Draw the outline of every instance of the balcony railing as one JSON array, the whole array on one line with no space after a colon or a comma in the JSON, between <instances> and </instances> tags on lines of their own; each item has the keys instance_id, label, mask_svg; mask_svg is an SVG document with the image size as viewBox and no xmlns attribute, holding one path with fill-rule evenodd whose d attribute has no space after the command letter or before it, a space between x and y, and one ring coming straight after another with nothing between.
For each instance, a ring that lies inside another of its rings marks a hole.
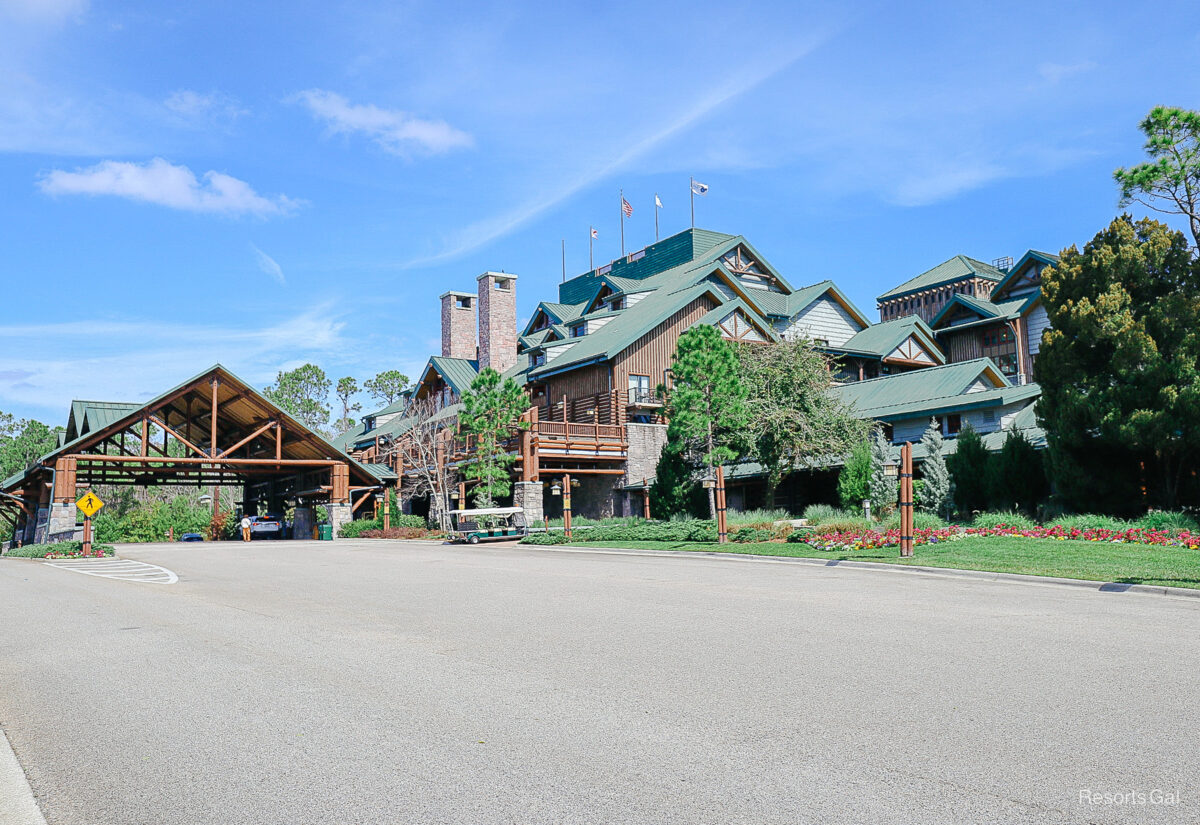
<instances>
[{"instance_id":1,"label":"balcony railing","mask_svg":"<svg viewBox=\"0 0 1200 825\"><path fill-rule=\"evenodd\" d=\"M663 398L656 390L636 388L630 388L628 391L628 405L636 407L661 407L664 402Z\"/></svg>"}]
</instances>

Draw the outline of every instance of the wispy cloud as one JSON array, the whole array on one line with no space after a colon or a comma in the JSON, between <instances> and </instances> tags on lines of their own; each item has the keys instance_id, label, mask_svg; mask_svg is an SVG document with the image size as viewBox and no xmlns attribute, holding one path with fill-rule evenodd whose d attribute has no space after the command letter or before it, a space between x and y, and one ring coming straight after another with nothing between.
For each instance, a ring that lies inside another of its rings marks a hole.
<instances>
[{"instance_id":1,"label":"wispy cloud","mask_svg":"<svg viewBox=\"0 0 1200 825\"><path fill-rule=\"evenodd\" d=\"M437 154L472 146L474 141L469 134L441 120L421 118L400 110L382 108L371 104L353 104L339 94L319 89L311 89L299 93L294 99L305 105L313 116L325 123L330 132L336 134L362 134L389 152L399 155L407 155L417 152Z\"/></svg>"},{"instance_id":2,"label":"wispy cloud","mask_svg":"<svg viewBox=\"0 0 1200 825\"><path fill-rule=\"evenodd\" d=\"M801 59L828 39L828 31L814 34L781 57L761 64L734 76L697 97L690 106L670 119L650 127L625 147L597 161L584 158L578 171L566 180L558 179L542 193L511 210L475 223L448 239L444 249L406 262L403 266L410 267L450 260L479 248L512 232L581 191L619 172L695 126L721 107L758 86Z\"/></svg>"},{"instance_id":3,"label":"wispy cloud","mask_svg":"<svg viewBox=\"0 0 1200 825\"><path fill-rule=\"evenodd\" d=\"M204 173L202 182L187 166L172 164L160 157L143 164L106 160L94 166L74 171L53 170L38 181L42 192L53 195L110 195L187 211L266 216L290 213L303 203L283 195L268 197L259 194L246 182L215 170Z\"/></svg>"},{"instance_id":4,"label":"wispy cloud","mask_svg":"<svg viewBox=\"0 0 1200 825\"><path fill-rule=\"evenodd\" d=\"M19 356L7 360L0 378L0 409L21 410L23 415L35 414L58 421L72 398L137 401L148 398L218 361L259 387L269 382L280 368L307 360L328 364L355 347L344 337L344 326L334 306L326 304L267 326L191 324L183 321L169 323L130 321L90 321L0 326L0 342L44 341L46 346L37 350L22 349Z\"/></svg>"},{"instance_id":5,"label":"wispy cloud","mask_svg":"<svg viewBox=\"0 0 1200 825\"><path fill-rule=\"evenodd\" d=\"M1070 64L1065 64L1050 62L1043 62L1038 67L1038 73L1045 80L1052 84L1056 84L1068 77L1095 69L1098 65L1093 61L1088 60Z\"/></svg>"},{"instance_id":6,"label":"wispy cloud","mask_svg":"<svg viewBox=\"0 0 1200 825\"><path fill-rule=\"evenodd\" d=\"M251 247L255 255L259 267L264 273L269 275L281 285L286 285L286 280L283 271L279 264L270 256L265 253L254 244L252 242Z\"/></svg>"},{"instance_id":7,"label":"wispy cloud","mask_svg":"<svg viewBox=\"0 0 1200 825\"><path fill-rule=\"evenodd\" d=\"M162 102L165 107L177 121L186 125L201 125L214 122L230 122L248 113L233 96L218 92L200 93L193 90L182 89L174 92Z\"/></svg>"},{"instance_id":8,"label":"wispy cloud","mask_svg":"<svg viewBox=\"0 0 1200 825\"><path fill-rule=\"evenodd\" d=\"M40 22L58 22L82 15L90 6L89 0L0 0L0 14L21 20Z\"/></svg>"}]
</instances>

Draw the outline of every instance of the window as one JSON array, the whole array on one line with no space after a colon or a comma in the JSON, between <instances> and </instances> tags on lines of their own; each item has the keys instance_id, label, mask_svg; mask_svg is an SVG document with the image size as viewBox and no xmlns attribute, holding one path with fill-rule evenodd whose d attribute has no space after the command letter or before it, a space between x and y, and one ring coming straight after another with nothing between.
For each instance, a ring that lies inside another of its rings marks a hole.
<instances>
[{"instance_id":1,"label":"window","mask_svg":"<svg viewBox=\"0 0 1200 825\"><path fill-rule=\"evenodd\" d=\"M571 338L582 337L586 334L586 324L577 324L570 328Z\"/></svg>"},{"instance_id":2,"label":"window","mask_svg":"<svg viewBox=\"0 0 1200 825\"><path fill-rule=\"evenodd\" d=\"M939 417L942 425L942 431L944 436L956 436L961 430L961 416L958 414L950 414Z\"/></svg>"},{"instance_id":3,"label":"window","mask_svg":"<svg viewBox=\"0 0 1200 825\"><path fill-rule=\"evenodd\" d=\"M530 353L530 363L531 367L537 367L546 364L546 356L544 352L540 351L538 352Z\"/></svg>"},{"instance_id":4,"label":"window","mask_svg":"<svg viewBox=\"0 0 1200 825\"><path fill-rule=\"evenodd\" d=\"M888 442L894 442L894 428L892 424L884 423L881 428L884 436Z\"/></svg>"},{"instance_id":5,"label":"window","mask_svg":"<svg viewBox=\"0 0 1200 825\"><path fill-rule=\"evenodd\" d=\"M1017 358L1015 353L1007 353L998 356L996 360L1002 372L1006 375L1015 375L1017 372Z\"/></svg>"},{"instance_id":6,"label":"window","mask_svg":"<svg viewBox=\"0 0 1200 825\"><path fill-rule=\"evenodd\" d=\"M648 403L653 400L650 385L650 377L647 375L640 375L630 374L628 377L628 402L634 404L641 404Z\"/></svg>"},{"instance_id":7,"label":"window","mask_svg":"<svg viewBox=\"0 0 1200 825\"><path fill-rule=\"evenodd\" d=\"M613 299L610 303L610 308L615 311L620 310L625 308L625 300L623 296Z\"/></svg>"}]
</instances>

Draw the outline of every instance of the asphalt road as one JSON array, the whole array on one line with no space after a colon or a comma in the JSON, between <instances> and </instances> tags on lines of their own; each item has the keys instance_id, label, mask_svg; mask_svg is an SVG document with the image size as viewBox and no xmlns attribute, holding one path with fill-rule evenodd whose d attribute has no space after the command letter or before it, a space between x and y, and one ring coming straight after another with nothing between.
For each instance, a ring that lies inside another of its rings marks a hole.
<instances>
[{"instance_id":1,"label":"asphalt road","mask_svg":"<svg viewBox=\"0 0 1200 825\"><path fill-rule=\"evenodd\" d=\"M142 584L85 575L32 562L0 559L0 719L50 824L185 823L900 823L1200 822L1200 600L681 555L671 558L499 547L460 547L343 541L146 547L123 553L177 572L178 584ZM1155 790L1178 797L1179 804L1155 804ZM1080 791L1121 796L1085 803Z\"/></svg>"}]
</instances>

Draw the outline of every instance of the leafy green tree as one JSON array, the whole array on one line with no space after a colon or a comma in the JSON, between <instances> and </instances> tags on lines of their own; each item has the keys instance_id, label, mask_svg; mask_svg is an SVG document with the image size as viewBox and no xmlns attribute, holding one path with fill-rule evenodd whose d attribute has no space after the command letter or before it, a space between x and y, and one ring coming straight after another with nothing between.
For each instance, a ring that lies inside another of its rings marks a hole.
<instances>
[{"instance_id":1,"label":"leafy green tree","mask_svg":"<svg viewBox=\"0 0 1200 825\"><path fill-rule=\"evenodd\" d=\"M940 515L946 511L950 502L950 477L945 458L942 454L943 440L940 424L935 417L922 436L920 443L924 449L925 457L921 465L923 481L921 497L916 503L920 509Z\"/></svg>"},{"instance_id":2,"label":"leafy green tree","mask_svg":"<svg viewBox=\"0 0 1200 825\"><path fill-rule=\"evenodd\" d=\"M499 372L489 367L481 370L462 399L463 409L458 416L462 429L475 437L475 449L471 461L464 466L464 476L476 481L475 502L477 507L492 507L496 498L507 495L511 492L510 468L517 457L508 453L504 443L515 428L526 426L519 420L530 404L521 387L511 378L504 379Z\"/></svg>"},{"instance_id":3,"label":"leafy green tree","mask_svg":"<svg viewBox=\"0 0 1200 825\"><path fill-rule=\"evenodd\" d=\"M964 423L958 436L955 452L945 459L953 482L954 490L953 498L956 509L962 516L969 516L973 511L986 509L991 498L990 487L992 476L992 457L986 448L980 435L969 423Z\"/></svg>"},{"instance_id":4,"label":"leafy green tree","mask_svg":"<svg viewBox=\"0 0 1200 825\"><path fill-rule=\"evenodd\" d=\"M855 445L839 474L838 481L838 494L843 508L850 510L859 510L862 506L862 501L870 499L871 469L871 449L868 442L864 441Z\"/></svg>"},{"instance_id":5,"label":"leafy green tree","mask_svg":"<svg viewBox=\"0 0 1200 825\"><path fill-rule=\"evenodd\" d=\"M1000 451L994 460L993 495L998 509L1015 508L1032 515L1038 505L1049 493L1043 456L1020 430L1010 428Z\"/></svg>"},{"instance_id":6,"label":"leafy green tree","mask_svg":"<svg viewBox=\"0 0 1200 825\"><path fill-rule=\"evenodd\" d=\"M361 391L357 381L352 377L344 377L338 380L335 391L342 408L341 415L336 425L336 430L340 433L351 429L354 425L354 420L351 416L355 412L361 411L362 405L357 402L352 402L353 397Z\"/></svg>"},{"instance_id":7,"label":"leafy green tree","mask_svg":"<svg viewBox=\"0 0 1200 825\"><path fill-rule=\"evenodd\" d=\"M263 394L283 410L314 431L323 434L327 434L331 410L328 404L328 398L333 385L322 369L312 364L306 364L293 370L278 372L275 384L265 388Z\"/></svg>"},{"instance_id":8,"label":"leafy green tree","mask_svg":"<svg viewBox=\"0 0 1200 825\"><path fill-rule=\"evenodd\" d=\"M737 348L742 383L748 392L746 403L750 423L749 432L755 457L766 472L766 501L773 501L776 489L786 473L800 467L812 467L827 459L844 456L867 437L869 425L855 417L847 406L830 394L831 376L828 359L814 348L811 340L799 339L770 345L744 344Z\"/></svg>"},{"instance_id":9,"label":"leafy green tree","mask_svg":"<svg viewBox=\"0 0 1200 825\"><path fill-rule=\"evenodd\" d=\"M746 388L740 379L738 358L733 348L712 325L699 325L687 330L677 341L672 370L673 383L666 406L669 417L668 440L687 445L688 451L698 454L700 462L711 477L717 465L740 457L749 423ZM715 499L710 489L710 517L716 518Z\"/></svg>"},{"instance_id":10,"label":"leafy green tree","mask_svg":"<svg viewBox=\"0 0 1200 825\"><path fill-rule=\"evenodd\" d=\"M1183 234L1149 218L1134 222L1127 214L1114 220L1080 251L1073 247L1042 275L1042 295L1051 326L1044 335L1034 370L1042 391L1036 410L1047 435L1056 488L1073 507L1093 511L1100 506L1117 513L1130 509L1131 481L1139 475L1138 461L1144 464L1149 490L1167 510L1176 507L1179 489L1196 463L1200 441L1200 264L1191 254Z\"/></svg>"},{"instance_id":11,"label":"leafy green tree","mask_svg":"<svg viewBox=\"0 0 1200 825\"><path fill-rule=\"evenodd\" d=\"M891 445L881 427L875 427L872 432L870 444L871 472L869 490L874 512L882 514L898 505L898 477L887 473L886 469L891 460Z\"/></svg>"},{"instance_id":12,"label":"leafy green tree","mask_svg":"<svg viewBox=\"0 0 1200 825\"><path fill-rule=\"evenodd\" d=\"M409 378L399 371L394 369L378 373L373 379L366 380L363 385L364 390L375 399L385 405L390 405L402 396L409 384Z\"/></svg>"},{"instance_id":13,"label":"leafy green tree","mask_svg":"<svg viewBox=\"0 0 1200 825\"><path fill-rule=\"evenodd\" d=\"M51 428L39 421L31 419L27 420L6 416L4 421L0 421L0 480L23 470L39 458L57 447L59 434L64 429L60 427Z\"/></svg>"},{"instance_id":14,"label":"leafy green tree","mask_svg":"<svg viewBox=\"0 0 1200 825\"><path fill-rule=\"evenodd\" d=\"M1159 212L1182 215L1188 220L1195 247L1200 250L1200 112L1160 106L1154 108L1138 126L1146 137L1145 149L1151 160L1129 168L1119 168L1114 173L1114 178L1120 187L1122 208L1135 201Z\"/></svg>"}]
</instances>

